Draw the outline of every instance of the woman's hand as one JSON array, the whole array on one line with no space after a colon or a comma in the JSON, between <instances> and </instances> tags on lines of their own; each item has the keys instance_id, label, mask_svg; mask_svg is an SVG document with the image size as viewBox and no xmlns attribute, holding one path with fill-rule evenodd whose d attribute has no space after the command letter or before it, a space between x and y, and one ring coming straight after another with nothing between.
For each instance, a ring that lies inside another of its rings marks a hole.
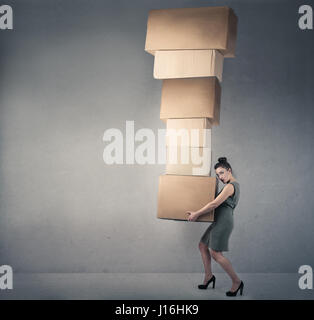
<instances>
[{"instance_id":1,"label":"woman's hand","mask_svg":"<svg viewBox=\"0 0 314 320\"><path fill-rule=\"evenodd\" d=\"M196 221L198 218L199 216L196 212L190 211L185 212L189 215L188 217L188 221Z\"/></svg>"}]
</instances>

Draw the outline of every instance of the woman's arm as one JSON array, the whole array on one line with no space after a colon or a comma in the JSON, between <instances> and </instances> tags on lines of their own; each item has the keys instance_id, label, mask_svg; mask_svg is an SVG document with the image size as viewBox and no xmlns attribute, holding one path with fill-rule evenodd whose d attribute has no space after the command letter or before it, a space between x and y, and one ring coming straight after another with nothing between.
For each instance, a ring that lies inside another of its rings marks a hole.
<instances>
[{"instance_id":1,"label":"woman's arm","mask_svg":"<svg viewBox=\"0 0 314 320\"><path fill-rule=\"evenodd\" d=\"M211 211L216 208L222 203L230 196L234 193L234 186L231 184L227 184L223 189L221 193L212 201L207 204L202 208L194 212L190 211L186 212L190 215L188 219L190 221L195 221L202 215Z\"/></svg>"}]
</instances>

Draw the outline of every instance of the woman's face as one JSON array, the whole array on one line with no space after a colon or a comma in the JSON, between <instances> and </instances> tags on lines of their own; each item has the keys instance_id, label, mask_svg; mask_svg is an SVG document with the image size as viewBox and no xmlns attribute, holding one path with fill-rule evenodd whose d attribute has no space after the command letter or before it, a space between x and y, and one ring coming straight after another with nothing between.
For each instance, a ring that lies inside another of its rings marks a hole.
<instances>
[{"instance_id":1,"label":"woman's face","mask_svg":"<svg viewBox=\"0 0 314 320\"><path fill-rule=\"evenodd\" d=\"M231 171L229 168L228 170L222 167L218 167L216 170L216 175L220 181L221 180L223 183L227 183L229 180L231 176Z\"/></svg>"}]
</instances>

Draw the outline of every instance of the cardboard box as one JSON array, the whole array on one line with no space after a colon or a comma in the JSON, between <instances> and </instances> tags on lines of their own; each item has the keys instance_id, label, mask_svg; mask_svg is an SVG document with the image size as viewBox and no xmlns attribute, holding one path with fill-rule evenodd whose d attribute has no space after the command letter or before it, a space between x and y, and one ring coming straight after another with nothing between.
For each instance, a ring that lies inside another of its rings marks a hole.
<instances>
[{"instance_id":1,"label":"cardboard box","mask_svg":"<svg viewBox=\"0 0 314 320\"><path fill-rule=\"evenodd\" d=\"M214 200L217 190L217 181L215 177L190 176L178 175L161 175L159 178L158 205L158 210L157 217L162 219L183 220L187 220L188 216L185 211L196 211L200 209L210 202ZM214 221L214 210L199 217L198 221Z\"/></svg>"},{"instance_id":2,"label":"cardboard box","mask_svg":"<svg viewBox=\"0 0 314 320\"><path fill-rule=\"evenodd\" d=\"M213 125L219 125L220 119L221 86L216 77L208 77L204 78L167 79L162 81L162 89L160 113L160 119L165 120L171 118L209 118Z\"/></svg>"},{"instance_id":3,"label":"cardboard box","mask_svg":"<svg viewBox=\"0 0 314 320\"><path fill-rule=\"evenodd\" d=\"M211 164L211 148L191 147L177 147L167 147L166 154L166 174L185 175L210 176Z\"/></svg>"},{"instance_id":4,"label":"cardboard box","mask_svg":"<svg viewBox=\"0 0 314 320\"><path fill-rule=\"evenodd\" d=\"M221 83L222 79L223 65L224 56L216 50L176 50L174 51L156 51L154 62L154 78L157 79L185 78L196 77L217 77Z\"/></svg>"},{"instance_id":5,"label":"cardboard box","mask_svg":"<svg viewBox=\"0 0 314 320\"><path fill-rule=\"evenodd\" d=\"M166 146L171 146L175 147L179 146L192 147L204 147L211 148L211 129L212 125L210 120L207 118L188 118L184 119L167 119L166 136Z\"/></svg>"},{"instance_id":6,"label":"cardboard box","mask_svg":"<svg viewBox=\"0 0 314 320\"><path fill-rule=\"evenodd\" d=\"M145 50L154 55L157 50L179 50L202 49L214 49L218 50L226 57L234 57L236 44L237 30L237 17L232 9L225 6L223 7L180 8L168 9L151 10L148 17Z\"/></svg>"}]
</instances>

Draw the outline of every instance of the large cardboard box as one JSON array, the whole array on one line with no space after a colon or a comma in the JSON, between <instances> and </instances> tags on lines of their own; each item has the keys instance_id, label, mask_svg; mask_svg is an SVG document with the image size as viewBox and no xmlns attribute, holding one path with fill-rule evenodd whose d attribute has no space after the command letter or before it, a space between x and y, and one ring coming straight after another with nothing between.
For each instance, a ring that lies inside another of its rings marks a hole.
<instances>
[{"instance_id":1,"label":"large cardboard box","mask_svg":"<svg viewBox=\"0 0 314 320\"><path fill-rule=\"evenodd\" d=\"M179 147L167 147L166 154L166 174L185 175L210 176L211 164L211 148L193 147Z\"/></svg>"},{"instance_id":2,"label":"large cardboard box","mask_svg":"<svg viewBox=\"0 0 314 320\"><path fill-rule=\"evenodd\" d=\"M213 125L219 125L220 119L221 86L216 77L208 77L204 78L167 79L162 81L162 89L160 113L160 118L164 121L170 118L209 118Z\"/></svg>"},{"instance_id":3,"label":"large cardboard box","mask_svg":"<svg viewBox=\"0 0 314 320\"><path fill-rule=\"evenodd\" d=\"M154 62L154 78L159 79L183 78L198 77L217 77L221 83L222 79L223 65L224 56L216 50L176 50L174 51L156 51Z\"/></svg>"},{"instance_id":4,"label":"large cardboard box","mask_svg":"<svg viewBox=\"0 0 314 320\"><path fill-rule=\"evenodd\" d=\"M178 175L161 175L159 178L158 205L158 210L157 217L163 219L182 220L186 220L189 218L185 211L196 211L203 207L208 203L214 199L217 191L217 181L215 177L190 176ZM198 221L214 221L214 210L199 217Z\"/></svg>"},{"instance_id":5,"label":"large cardboard box","mask_svg":"<svg viewBox=\"0 0 314 320\"><path fill-rule=\"evenodd\" d=\"M157 50L179 50L202 49L217 49L226 57L234 57L236 44L237 32L237 17L232 9L225 6L223 7L178 8L172 9L165 9L151 10L148 17L145 50L154 55Z\"/></svg>"},{"instance_id":6,"label":"large cardboard box","mask_svg":"<svg viewBox=\"0 0 314 320\"><path fill-rule=\"evenodd\" d=\"M195 147L206 147L211 148L211 129L212 125L211 121L207 118L188 118L184 119L167 119L166 134L166 146L171 146L178 147L176 146Z\"/></svg>"}]
</instances>

